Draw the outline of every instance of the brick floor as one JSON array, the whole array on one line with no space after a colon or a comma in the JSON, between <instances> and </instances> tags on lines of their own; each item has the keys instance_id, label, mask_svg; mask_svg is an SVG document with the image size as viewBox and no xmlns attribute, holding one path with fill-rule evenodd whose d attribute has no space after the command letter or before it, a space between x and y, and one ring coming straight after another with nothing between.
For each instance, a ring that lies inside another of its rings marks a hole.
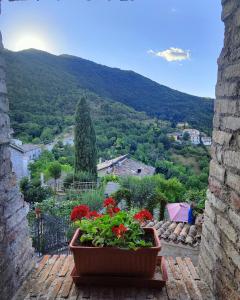
<instances>
[{"instance_id":1,"label":"brick floor","mask_svg":"<svg viewBox=\"0 0 240 300\"><path fill-rule=\"evenodd\" d=\"M196 269L189 258L177 258L167 257L166 260L167 269L169 278L165 287L161 290L141 288L118 288L96 287L92 286L79 288L75 286L70 275L73 268L73 259L71 255L52 255L54 256L45 255L33 271L29 276L15 296L13 300L36 299L42 300L63 299L73 300L88 299L122 299L127 300L140 299L181 300L210 300L214 299L205 283L199 277Z\"/></svg>"}]
</instances>

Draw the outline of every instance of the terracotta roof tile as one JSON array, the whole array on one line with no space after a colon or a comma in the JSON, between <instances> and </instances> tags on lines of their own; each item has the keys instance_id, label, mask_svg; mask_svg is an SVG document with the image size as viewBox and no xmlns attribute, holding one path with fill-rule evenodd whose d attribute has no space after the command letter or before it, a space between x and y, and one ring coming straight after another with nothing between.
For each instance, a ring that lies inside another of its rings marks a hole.
<instances>
[{"instance_id":1,"label":"terracotta roof tile","mask_svg":"<svg viewBox=\"0 0 240 300\"><path fill-rule=\"evenodd\" d=\"M195 247L199 245L201 237L200 232L198 232L197 227L196 225L191 225L184 223L178 222L173 222L168 220L163 221L159 221L153 220L155 221L148 222L142 225L145 227L154 227L157 231L159 237L167 242L171 242L192 246L190 247Z\"/></svg>"}]
</instances>

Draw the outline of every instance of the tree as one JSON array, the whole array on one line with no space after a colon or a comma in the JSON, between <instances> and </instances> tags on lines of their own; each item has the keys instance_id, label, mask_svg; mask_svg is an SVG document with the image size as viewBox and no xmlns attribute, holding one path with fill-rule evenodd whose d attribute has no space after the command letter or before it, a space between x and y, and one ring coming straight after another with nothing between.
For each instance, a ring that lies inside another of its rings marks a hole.
<instances>
[{"instance_id":1,"label":"tree","mask_svg":"<svg viewBox=\"0 0 240 300\"><path fill-rule=\"evenodd\" d=\"M75 144L75 173L82 172L87 172L97 176L97 160L96 141L96 137L90 114L90 109L84 97L78 102L75 117L75 130L74 134Z\"/></svg>"},{"instance_id":2,"label":"tree","mask_svg":"<svg viewBox=\"0 0 240 300\"><path fill-rule=\"evenodd\" d=\"M27 177L25 177L21 179L20 184L20 189L24 197L24 200L29 203L40 202L41 202L45 199L46 199L52 195L52 191L48 188L41 187L41 184L39 180L34 180L30 181Z\"/></svg>"},{"instance_id":3,"label":"tree","mask_svg":"<svg viewBox=\"0 0 240 300\"><path fill-rule=\"evenodd\" d=\"M183 137L184 142L185 141L189 141L190 139L190 134L188 132L184 132Z\"/></svg>"},{"instance_id":4,"label":"tree","mask_svg":"<svg viewBox=\"0 0 240 300\"><path fill-rule=\"evenodd\" d=\"M62 168L60 163L56 161L55 161L50 164L48 169L50 176L54 178L55 182L55 186L54 189L56 193L56 189L57 179L59 179L61 176L61 170Z\"/></svg>"}]
</instances>

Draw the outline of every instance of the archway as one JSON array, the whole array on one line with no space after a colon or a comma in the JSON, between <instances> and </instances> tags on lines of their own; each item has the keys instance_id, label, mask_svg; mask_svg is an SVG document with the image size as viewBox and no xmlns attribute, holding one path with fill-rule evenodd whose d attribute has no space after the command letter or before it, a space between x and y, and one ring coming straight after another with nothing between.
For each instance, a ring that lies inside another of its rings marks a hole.
<instances>
[{"instance_id":1,"label":"archway","mask_svg":"<svg viewBox=\"0 0 240 300\"><path fill-rule=\"evenodd\" d=\"M225 38L224 47L219 59L218 81L216 91L212 155L210 170L208 200L206 204L205 222L203 227L202 242L199 263L199 268L202 275L211 287L218 299L225 299L231 295L232 299L238 298L240 287L240 170L240 37L240 0L222 0L223 8L222 18L225 24ZM8 299L13 292L17 288L32 266L32 254L31 245L28 235L25 206L16 186L15 179L11 171L11 166L8 148L10 127L9 123L7 94L5 80L5 72L3 60L0 55L0 125L1 129L0 138L0 217L0 253L1 278L0 283L1 295L2 299Z\"/></svg>"}]
</instances>

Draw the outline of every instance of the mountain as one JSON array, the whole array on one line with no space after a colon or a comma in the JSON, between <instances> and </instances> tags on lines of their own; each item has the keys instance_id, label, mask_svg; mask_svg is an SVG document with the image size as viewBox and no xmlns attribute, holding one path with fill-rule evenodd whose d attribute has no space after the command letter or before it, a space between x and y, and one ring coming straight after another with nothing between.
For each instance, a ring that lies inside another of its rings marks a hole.
<instances>
[{"instance_id":1,"label":"mountain","mask_svg":"<svg viewBox=\"0 0 240 300\"><path fill-rule=\"evenodd\" d=\"M5 49L5 57L8 69L7 80L13 126L17 134L21 131L22 126L26 126L29 122L43 126L50 127L56 125L62 127L72 124L72 118L77 100L82 93L90 91L108 101L116 101L124 104L138 111L146 112L150 117L157 117L160 119L170 121L174 123L182 121L187 121L193 126L206 132L210 131L212 126L213 100L189 95L169 88L153 81L132 71L126 71L101 65L84 59L68 55L63 55L57 56L38 50L30 49L18 52L12 52Z\"/></svg>"}]
</instances>

